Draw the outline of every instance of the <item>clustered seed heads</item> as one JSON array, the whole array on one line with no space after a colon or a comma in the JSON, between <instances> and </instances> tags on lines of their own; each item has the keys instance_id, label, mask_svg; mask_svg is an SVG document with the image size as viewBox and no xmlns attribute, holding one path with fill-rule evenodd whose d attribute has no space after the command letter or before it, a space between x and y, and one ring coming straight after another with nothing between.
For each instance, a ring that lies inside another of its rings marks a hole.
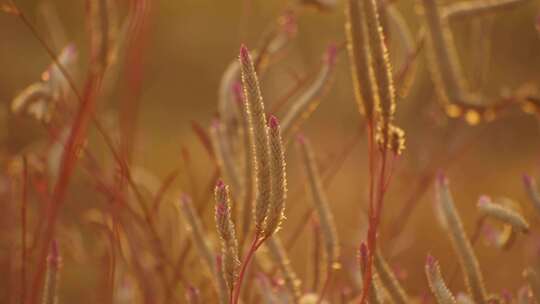
<instances>
[{"instance_id":1,"label":"clustered seed heads","mask_svg":"<svg viewBox=\"0 0 540 304\"><path fill-rule=\"evenodd\" d=\"M248 50L244 45L240 50L240 59L245 100L244 105L246 113L248 114L253 145L250 150L254 152L252 158L253 166L256 177L256 194L254 214L255 220L256 234L262 235L264 231L264 224L270 202L271 185L270 153L268 132L263 100L258 80L252 60Z\"/></svg>"},{"instance_id":2,"label":"clustered seed heads","mask_svg":"<svg viewBox=\"0 0 540 304\"><path fill-rule=\"evenodd\" d=\"M369 123L376 126L377 130L376 135L379 146L382 150L391 149L396 154L401 154L404 147L404 131L394 126L394 117L396 109L396 96L391 65L378 7L373 0L349 0L346 12L347 20L345 27L347 37L349 56L352 62L351 69L354 89L357 102Z\"/></svg>"},{"instance_id":3,"label":"clustered seed heads","mask_svg":"<svg viewBox=\"0 0 540 304\"><path fill-rule=\"evenodd\" d=\"M484 97L471 91L464 75L450 27L449 21L491 12L510 7L525 2L524 0L479 0L454 3L442 8L433 0L423 0L423 10L426 22L428 46L428 55L430 71L433 78L438 95L444 102L445 111L449 117L464 117L469 124L475 125L482 121L492 121L501 110L508 107L507 98L491 104L485 104ZM524 104L528 102L523 100L518 104Z\"/></svg>"}]
</instances>

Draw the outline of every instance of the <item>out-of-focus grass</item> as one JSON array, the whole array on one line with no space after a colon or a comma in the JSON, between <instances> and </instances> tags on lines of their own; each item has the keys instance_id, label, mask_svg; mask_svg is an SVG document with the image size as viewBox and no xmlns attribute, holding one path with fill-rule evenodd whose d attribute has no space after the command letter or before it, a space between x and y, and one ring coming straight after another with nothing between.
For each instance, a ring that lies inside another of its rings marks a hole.
<instances>
[{"instance_id":1,"label":"out-of-focus grass","mask_svg":"<svg viewBox=\"0 0 540 304\"><path fill-rule=\"evenodd\" d=\"M431 82L421 54L419 73L410 96L398 102L397 120L407 133L407 151L395 164L396 172L387 197L382 226L382 247L397 254L389 257L390 263L399 266L407 276L405 285L410 293L417 294L427 291L423 268L426 252L430 252L440 260L443 272L450 273L454 260L448 239L437 225L431 208L434 195L431 187L419 202L402 234L405 240L388 243L385 234L431 158L443 157L455 145L471 140L471 146L449 169L456 201L467 231L472 231L477 213L475 206L479 194L511 197L522 204L528 216L536 218L521 185L522 172L539 175L540 137L537 119L515 110L492 123L473 127L445 117L438 106ZM155 1L153 12L149 48L144 58L145 70L141 100L139 128L133 162L162 178L174 167L186 168L180 158L181 146L191 150L193 172L199 181L211 175L211 165L190 127L191 119L207 126L215 114L219 80L228 63L235 58L240 41L253 46L263 30L281 10L286 1ZM30 119L13 116L9 111L10 100L24 87L36 80L50 61L44 50L17 18L2 13L0 18L0 159L3 163L10 156L27 149L45 136L41 127ZM534 28L534 20L539 4L531 1L521 7L493 18L493 29L488 33L492 51L488 76L483 86L489 92L499 92L527 81L540 83L540 38ZM287 59L272 68L262 79L266 102L276 100L293 83L292 72L301 74L317 64L328 42L344 42L342 5L329 13L320 13L309 10L300 17L298 37L286 51ZM322 163L337 153L356 132L362 119L353 100L347 58L343 52L339 57L336 76L331 89L303 129L310 137ZM364 235L360 233L365 223L360 216L367 200L367 149L364 136L348 158L328 190L343 248L351 255ZM509 252L494 251L480 242L475 247L490 290L515 289L521 285L521 269L535 258L537 231L524 242L522 238ZM94 303L100 275L96 269L100 261L90 259L83 263L68 254L65 258L60 291L63 302ZM87 58L83 3L75 1L49 1L57 9L68 39L81 47L81 58ZM76 229L81 214L96 202L85 198L96 198L84 184L73 182L61 219ZM471 38L472 23L465 21L457 27L456 35L461 57L468 75L481 68L476 61L477 44ZM290 252L291 261L301 278L308 272L304 257L311 236L305 232ZM292 193L303 187L294 149L288 149L289 186ZM283 227L283 235L296 226L308 203L303 201L288 201L288 209L295 205ZM45 35L45 27L38 13L39 1L20 1L21 7ZM8 270L7 255L14 244L11 236L0 231L0 269ZM413 1L401 0L399 7L416 33L419 25ZM110 99L99 101L98 112L114 112L118 105L116 93ZM84 229L80 230L87 250L100 240ZM0 275L0 298L5 299L12 283ZM188 189L187 175L183 174L173 185L174 192ZM2 209L8 213L16 210L15 199L3 200ZM1 215L0 227L18 225L16 219ZM93 130L90 145L101 145ZM455 129L452 141L446 136L450 127ZM108 155L104 147L99 147L98 154ZM395 250L401 244L406 243L405 250ZM198 267L192 264L189 269L193 271ZM249 2L249 11L242 9ZM184 233L184 228L178 227L179 233ZM461 279L455 285L461 289Z\"/></svg>"}]
</instances>

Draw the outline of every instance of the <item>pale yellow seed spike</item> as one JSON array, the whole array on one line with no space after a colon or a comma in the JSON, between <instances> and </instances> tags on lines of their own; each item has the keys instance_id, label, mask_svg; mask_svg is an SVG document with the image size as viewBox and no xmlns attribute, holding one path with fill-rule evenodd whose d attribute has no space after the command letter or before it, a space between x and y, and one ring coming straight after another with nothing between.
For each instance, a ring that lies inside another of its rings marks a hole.
<instances>
[{"instance_id":1,"label":"pale yellow seed spike","mask_svg":"<svg viewBox=\"0 0 540 304\"><path fill-rule=\"evenodd\" d=\"M492 202L490 198L486 196L482 196L479 200L477 205L478 209L482 215L486 215L499 220L507 224L510 224L513 228L515 230L522 233L528 233L530 226L523 216L518 212L500 204L496 204Z\"/></svg>"},{"instance_id":2,"label":"pale yellow seed spike","mask_svg":"<svg viewBox=\"0 0 540 304\"><path fill-rule=\"evenodd\" d=\"M286 167L283 144L278 120L274 116L270 116L269 121L269 130L271 162L270 167L272 172L271 177L272 183L270 204L265 228L265 234L268 238L279 229L281 224L285 217L284 214L287 191L287 184Z\"/></svg>"},{"instance_id":3,"label":"pale yellow seed spike","mask_svg":"<svg viewBox=\"0 0 540 304\"><path fill-rule=\"evenodd\" d=\"M351 73L355 96L359 108L366 116L368 122L373 122L374 107L378 102L378 97L376 94L374 74L371 61L370 48L367 29L365 21L365 8L363 0L347 0L346 16L347 20L345 25L345 29L347 40L348 52L351 63Z\"/></svg>"},{"instance_id":4,"label":"pale yellow seed spike","mask_svg":"<svg viewBox=\"0 0 540 304\"><path fill-rule=\"evenodd\" d=\"M438 206L442 212L447 232L453 244L455 252L458 256L461 268L464 276L468 291L471 296L476 303L487 303L487 294L484 285L483 277L476 257L473 250L470 242L466 234L460 217L455 208L454 202L449 188L448 181L442 174L437 179L436 189Z\"/></svg>"},{"instance_id":5,"label":"pale yellow seed spike","mask_svg":"<svg viewBox=\"0 0 540 304\"><path fill-rule=\"evenodd\" d=\"M235 96L236 104L240 110L241 128L243 132L242 137L242 149L244 161L243 160L244 165L242 177L243 183L241 189L242 192L240 196L243 204L242 207L241 240L245 240L249 232L251 217L251 213L256 190L255 187L255 175L252 149L253 145L253 138L250 131L250 126L248 114L244 109L244 99L241 84L238 82L233 85L232 89Z\"/></svg>"},{"instance_id":6,"label":"pale yellow seed spike","mask_svg":"<svg viewBox=\"0 0 540 304\"><path fill-rule=\"evenodd\" d=\"M428 47L428 56L431 73L433 77L439 94L446 102L450 103L464 101L466 98L466 87L465 78L460 65L452 34L446 20L442 18L440 10L435 0L422 0L428 33L427 37Z\"/></svg>"},{"instance_id":7,"label":"pale yellow seed spike","mask_svg":"<svg viewBox=\"0 0 540 304\"><path fill-rule=\"evenodd\" d=\"M251 149L253 154L252 159L256 177L256 200L254 212L256 231L257 235L262 235L264 232L264 224L270 200L271 186L270 158L268 133L262 95L260 89L259 83L251 57L246 47L242 46L240 50L240 59L245 102L245 110L249 118L251 135L253 139L253 146Z\"/></svg>"},{"instance_id":8,"label":"pale yellow seed spike","mask_svg":"<svg viewBox=\"0 0 540 304\"><path fill-rule=\"evenodd\" d=\"M394 125L390 125L388 148L396 155L401 155L405 149L405 132L400 128Z\"/></svg>"},{"instance_id":9,"label":"pale yellow seed spike","mask_svg":"<svg viewBox=\"0 0 540 304\"><path fill-rule=\"evenodd\" d=\"M438 304L456 304L456 300L448 288L441 274L440 269L439 263L430 255L428 255L425 267L426 276L428 281L429 286L432 292L436 299Z\"/></svg>"},{"instance_id":10,"label":"pale yellow seed spike","mask_svg":"<svg viewBox=\"0 0 540 304\"><path fill-rule=\"evenodd\" d=\"M216 204L215 209L215 218L217 230L222 243L222 267L225 280L230 291L232 290L237 279L240 266L240 263L238 253L238 244L234 224L232 220L231 209L230 195L228 187L222 181L218 181L215 188L215 200Z\"/></svg>"},{"instance_id":11,"label":"pale yellow seed spike","mask_svg":"<svg viewBox=\"0 0 540 304\"><path fill-rule=\"evenodd\" d=\"M374 74L377 85L377 94L379 97L379 106L374 108L379 116L377 118L381 128L384 145L388 142L388 131L393 121L396 108L395 94L395 90L393 82L392 67L389 59L389 55L387 47L385 43L385 36L382 28L377 5L375 0L360 0L365 3L364 6L366 10L366 23L368 34Z\"/></svg>"}]
</instances>

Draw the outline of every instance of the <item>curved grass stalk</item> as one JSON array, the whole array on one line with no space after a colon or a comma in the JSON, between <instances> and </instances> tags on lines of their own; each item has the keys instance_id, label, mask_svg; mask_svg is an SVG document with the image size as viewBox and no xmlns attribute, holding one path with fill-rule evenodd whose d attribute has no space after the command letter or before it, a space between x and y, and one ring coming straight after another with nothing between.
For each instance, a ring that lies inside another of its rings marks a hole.
<instances>
[{"instance_id":1,"label":"curved grass stalk","mask_svg":"<svg viewBox=\"0 0 540 304\"><path fill-rule=\"evenodd\" d=\"M482 196L479 200L477 205L478 209L482 215L486 215L493 218L497 219L507 224L511 225L513 229L519 232L524 233L528 233L530 227L528 223L522 215L518 212L506 206L500 204L496 204L492 202L490 198L486 196Z\"/></svg>"},{"instance_id":2,"label":"curved grass stalk","mask_svg":"<svg viewBox=\"0 0 540 304\"><path fill-rule=\"evenodd\" d=\"M447 19L452 22L480 15L489 14L499 11L504 11L515 7L529 0L473 0L471 1L462 1L449 4L442 8L442 17Z\"/></svg>"},{"instance_id":3,"label":"curved grass stalk","mask_svg":"<svg viewBox=\"0 0 540 304\"><path fill-rule=\"evenodd\" d=\"M393 303L400 304L405 304L410 302L409 298L401 284L396 277L384 259L381 253L377 251L374 256L374 265L378 273L383 286L388 292L391 299Z\"/></svg>"},{"instance_id":4,"label":"curved grass stalk","mask_svg":"<svg viewBox=\"0 0 540 304\"><path fill-rule=\"evenodd\" d=\"M337 52L336 47L332 45L328 49L324 57L322 66L317 76L311 85L292 104L282 120L281 126L283 135L284 138L289 139L294 131L297 130L302 121L306 119L312 111L314 111L320 102L321 95L322 95L329 82L334 70Z\"/></svg>"},{"instance_id":5,"label":"curved grass stalk","mask_svg":"<svg viewBox=\"0 0 540 304\"><path fill-rule=\"evenodd\" d=\"M465 233L461 219L455 208L454 202L450 191L447 178L441 174L437 178L436 188L438 208L440 208L445 227L452 242L455 251L458 256L461 268L463 272L468 291L474 301L479 304L486 303L488 299L484 284L483 277L478 262L468 238Z\"/></svg>"},{"instance_id":6,"label":"curved grass stalk","mask_svg":"<svg viewBox=\"0 0 540 304\"><path fill-rule=\"evenodd\" d=\"M298 138L298 144L299 150L306 174L307 182L307 186L311 195L312 201L318 216L321 230L323 234L324 244L327 262L327 274L329 274L332 270L340 267L339 258L339 242L333 216L329 208L328 200L324 191L315 159L311 146L307 138L302 136Z\"/></svg>"},{"instance_id":7,"label":"curved grass stalk","mask_svg":"<svg viewBox=\"0 0 540 304\"><path fill-rule=\"evenodd\" d=\"M452 33L451 32L447 20L442 17L442 13L435 0L422 0L426 21L428 49L428 56L430 69L433 76L438 93L444 99L446 103L462 102L468 100L465 78L459 60Z\"/></svg>"},{"instance_id":8,"label":"curved grass stalk","mask_svg":"<svg viewBox=\"0 0 540 304\"><path fill-rule=\"evenodd\" d=\"M232 186L233 190L240 192L241 186L241 180L238 173L234 157L232 151L229 150L230 146L225 143L226 137L224 133L224 125L220 121L216 120L212 124L210 131L210 135L212 143L214 148L215 156L222 173L227 182Z\"/></svg>"}]
</instances>

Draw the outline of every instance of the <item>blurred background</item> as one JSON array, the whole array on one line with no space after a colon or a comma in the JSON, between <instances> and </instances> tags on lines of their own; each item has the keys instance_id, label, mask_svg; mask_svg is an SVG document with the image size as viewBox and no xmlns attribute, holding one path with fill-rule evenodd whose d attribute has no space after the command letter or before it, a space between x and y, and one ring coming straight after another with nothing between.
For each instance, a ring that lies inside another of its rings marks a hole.
<instances>
[{"instance_id":1,"label":"blurred background","mask_svg":"<svg viewBox=\"0 0 540 304\"><path fill-rule=\"evenodd\" d=\"M519 203L533 228L529 235L520 235L510 250L498 250L479 240L475 247L489 291L516 290L523 285L522 268L536 260L540 251L539 215L527 198L522 181L522 174L540 177L540 132L537 116L525 113L516 107L500 115L493 121L472 126L462 119L447 118L438 100L428 68L424 48L416 59L415 79L406 97L398 98L397 123L406 133L406 151L393 162L394 173L386 201L380 237L383 252L402 280L409 294L420 295L428 292L423 267L427 252L440 259L443 273L450 277L456 263L449 240L437 222L433 208L434 197L432 179L438 169L444 170L450 178L452 191L467 232L471 235L478 217L476 203L479 196L508 197ZM193 179L201 190L213 172L213 164L192 127L192 121L206 128L216 116L219 84L225 69L236 58L241 42L252 48L258 47L263 34L290 5L290 1L266 1L165 0L152 1L148 37L142 59L143 76L132 165L162 180L176 167L181 172L171 187L169 205L175 205L175 196L181 192L191 193ZM353 264L359 242L365 238L368 179L367 147L362 115L357 110L350 79L349 60L345 51L339 51L335 72L318 107L302 126L301 132L310 138L322 171L339 160L344 161L326 189L338 227L345 269ZM540 84L540 35L536 28L540 4L537 0L528 0L512 9L456 22L453 29L462 65L471 87L492 97ZM47 145L47 130L32 117L11 114L10 105L16 95L40 77L51 61L46 51L17 16L0 13L0 160L7 173L11 159L23 153L35 153ZM297 32L261 78L263 95L270 110L303 76L315 74L329 44L342 46L344 42L344 6L341 0L325 9L306 4L296 12ZM88 179L79 168L71 183L67 199L60 213L60 222L78 232L85 254L65 254L60 283L61 302L97 303L101 278L97 267L103 262L91 252L99 240L89 226L82 224L86 213L103 205L103 199L89 186ZM18 0L17 4L46 41L73 42L79 53L75 83L82 89L89 56L84 1ZM12 259L19 245L18 197L3 195L0 220L0 298L2 303L15 303L17 284L11 275L19 266ZM286 152L290 195L287 204L287 219L280 233L286 240L302 220L311 203L302 193L305 187L295 145L289 145ZM106 122L117 116L126 73L119 73L116 83L105 96L97 101L96 112ZM312 241L312 228L307 227L289 250L292 265L301 278L309 276L310 268L305 258ZM424 22L416 1L401 0L395 3L415 38ZM105 166L110 157L94 128L90 126L88 146ZM33 228L41 215L32 211L39 200L31 194L29 224ZM401 62L405 56L390 39L392 61ZM197 276L197 262L193 255L185 271L186 276ZM127 1L118 1L119 18L127 15ZM180 222L177 233L178 243L186 237L185 227ZM213 229L212 214L204 214L206 228ZM464 290L461 278L455 278L452 290ZM281 118L287 108L286 104L274 113ZM186 150L189 155L189 166L182 157ZM10 192L6 183L1 191ZM54 46L56 53L64 46Z\"/></svg>"}]
</instances>

